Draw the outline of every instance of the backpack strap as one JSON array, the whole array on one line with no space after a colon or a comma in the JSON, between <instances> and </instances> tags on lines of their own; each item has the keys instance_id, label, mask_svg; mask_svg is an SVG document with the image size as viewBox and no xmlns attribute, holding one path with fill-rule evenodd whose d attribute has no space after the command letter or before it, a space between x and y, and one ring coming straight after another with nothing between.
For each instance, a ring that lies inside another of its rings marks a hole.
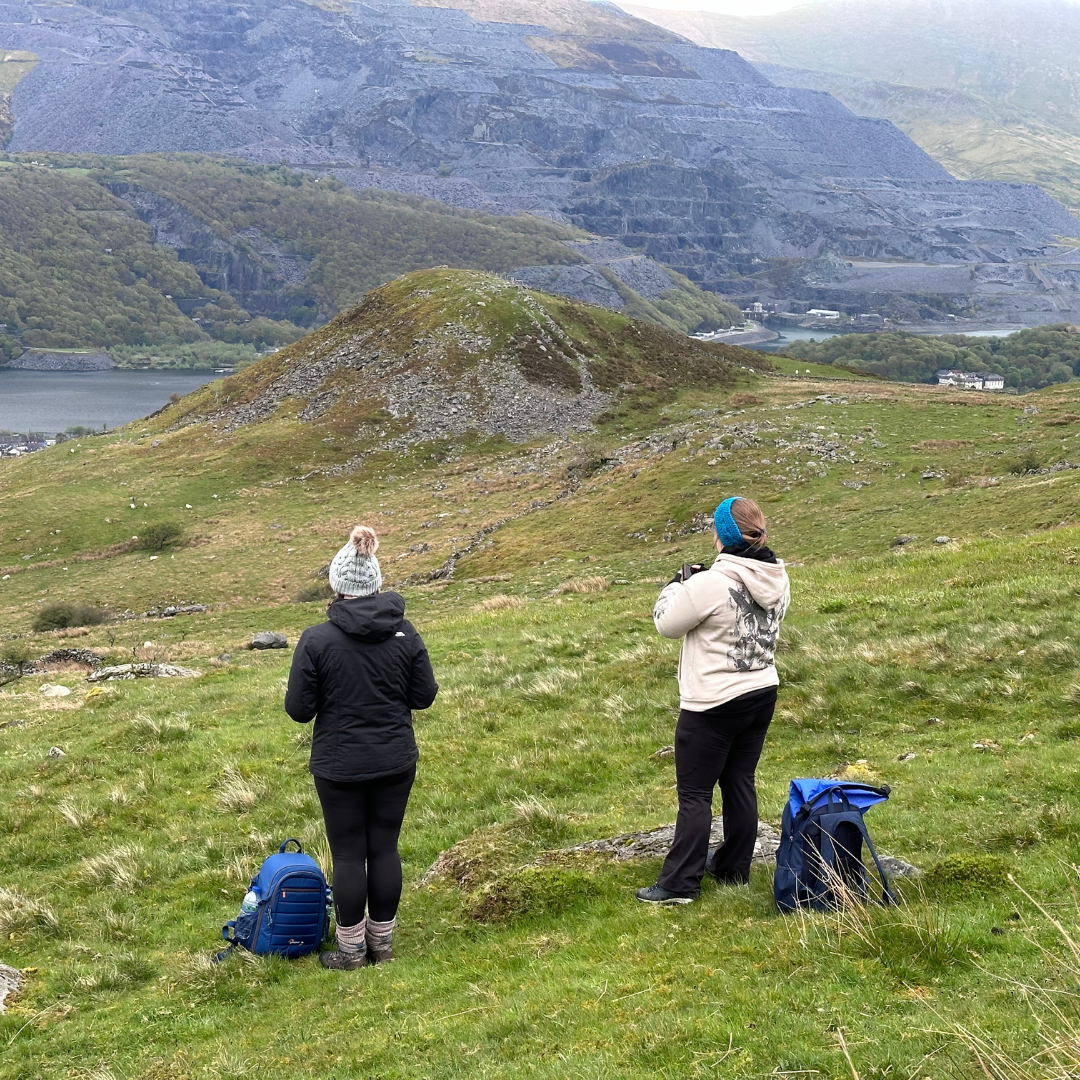
<instances>
[{"instance_id":1,"label":"backpack strap","mask_svg":"<svg viewBox=\"0 0 1080 1080\"><path fill-rule=\"evenodd\" d=\"M868 830L864 827L862 831L864 839L872 857L883 888L882 901L883 906L893 905L898 906L899 902L889 885L888 878L870 837Z\"/></svg>"},{"instance_id":2,"label":"backpack strap","mask_svg":"<svg viewBox=\"0 0 1080 1080\"><path fill-rule=\"evenodd\" d=\"M227 947L218 953L212 958L212 962L219 963L225 960L238 947L239 942L235 936L236 920L231 920L222 927L222 938L229 943Z\"/></svg>"},{"instance_id":3,"label":"backpack strap","mask_svg":"<svg viewBox=\"0 0 1080 1080\"><path fill-rule=\"evenodd\" d=\"M296 844L297 849L297 853L303 853L303 849L299 840L295 838L288 838L282 842L279 848L279 853L284 853L288 844L292 843Z\"/></svg>"}]
</instances>

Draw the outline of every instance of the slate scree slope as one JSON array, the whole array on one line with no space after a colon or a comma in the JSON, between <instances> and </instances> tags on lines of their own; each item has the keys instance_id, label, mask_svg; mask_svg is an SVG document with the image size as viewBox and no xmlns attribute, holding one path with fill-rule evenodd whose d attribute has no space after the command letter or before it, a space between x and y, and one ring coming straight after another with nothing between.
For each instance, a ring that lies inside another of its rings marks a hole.
<instances>
[{"instance_id":1,"label":"slate scree slope","mask_svg":"<svg viewBox=\"0 0 1080 1080\"><path fill-rule=\"evenodd\" d=\"M125 154L156 151L206 151L330 172L353 186L399 189L490 211L543 213L628 245L737 300L778 295L865 309L904 296L907 312L978 311L981 319L1036 322L1080 316L1080 223L1046 194L1028 185L957 181L889 122L855 115L825 92L776 86L734 52L704 48L601 4L610 33L587 37L539 25L476 20L458 9L409 5L402 0L336 1L317 6L298 0L120 0L78 4L0 0L0 46L34 53L40 61L13 89L11 150ZM538 280L528 282L559 291L558 278Z\"/></svg>"}]
</instances>

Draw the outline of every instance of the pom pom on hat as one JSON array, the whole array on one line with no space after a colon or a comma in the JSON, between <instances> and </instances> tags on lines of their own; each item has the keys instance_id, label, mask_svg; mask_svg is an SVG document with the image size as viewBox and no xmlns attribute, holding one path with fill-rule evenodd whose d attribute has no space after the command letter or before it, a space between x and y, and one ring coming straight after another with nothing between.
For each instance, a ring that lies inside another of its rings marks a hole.
<instances>
[{"instance_id":1,"label":"pom pom on hat","mask_svg":"<svg viewBox=\"0 0 1080 1080\"><path fill-rule=\"evenodd\" d=\"M351 531L350 541L358 554L364 556L373 556L379 548L379 541L375 532L371 527L364 525L358 525Z\"/></svg>"}]
</instances>

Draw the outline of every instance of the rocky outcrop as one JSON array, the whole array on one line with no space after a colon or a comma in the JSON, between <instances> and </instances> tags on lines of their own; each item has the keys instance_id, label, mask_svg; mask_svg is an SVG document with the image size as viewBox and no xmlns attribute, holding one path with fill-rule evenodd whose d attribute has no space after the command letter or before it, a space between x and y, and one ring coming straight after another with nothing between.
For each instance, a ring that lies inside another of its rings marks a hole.
<instances>
[{"instance_id":1,"label":"rocky outcrop","mask_svg":"<svg viewBox=\"0 0 1080 1080\"><path fill-rule=\"evenodd\" d=\"M26 350L19 356L6 362L3 366L20 370L80 372L102 370L112 368L114 364L110 356L103 352L70 352L39 350Z\"/></svg>"}]
</instances>

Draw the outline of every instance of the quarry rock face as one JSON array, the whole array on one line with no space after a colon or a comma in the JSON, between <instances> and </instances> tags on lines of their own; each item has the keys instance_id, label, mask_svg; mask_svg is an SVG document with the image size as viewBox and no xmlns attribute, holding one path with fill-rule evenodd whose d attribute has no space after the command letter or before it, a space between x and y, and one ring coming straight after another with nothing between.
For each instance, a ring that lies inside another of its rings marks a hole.
<instances>
[{"instance_id":1,"label":"quarry rock face","mask_svg":"<svg viewBox=\"0 0 1080 1080\"><path fill-rule=\"evenodd\" d=\"M1057 320L1080 307L1080 257L1058 241L1080 235L1080 223L1050 197L1027 185L957 181L887 121L857 116L825 92L776 86L733 52L701 48L633 25L619 38L573 37L544 27L475 21L461 11L382 0L322 8L296 0L260 0L226 9L208 0L136 0L135 4L66 5L3 0L0 21L6 47L34 52L42 61L14 87L11 149L106 153L209 150L335 174L349 184L407 191L486 211L544 213L622 243L737 299L769 282L774 292L834 304L881 305L894 295L930 298L936 311L979 309L985 318ZM660 273L650 262L613 269L601 259L581 268L523 268L526 282L598 299L619 291L610 275ZM243 275L248 268L220 251L221 273ZM160 219L164 208L143 206L140 212Z\"/></svg>"}]
</instances>

